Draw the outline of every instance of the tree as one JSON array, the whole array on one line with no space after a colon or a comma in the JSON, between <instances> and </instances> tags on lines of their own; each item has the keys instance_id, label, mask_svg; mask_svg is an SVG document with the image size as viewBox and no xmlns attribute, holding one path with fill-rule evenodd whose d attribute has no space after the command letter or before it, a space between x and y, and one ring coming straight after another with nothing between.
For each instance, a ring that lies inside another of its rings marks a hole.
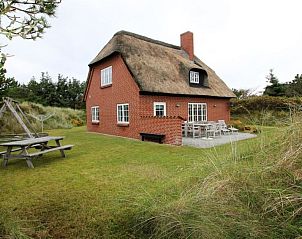
<instances>
[{"instance_id":1,"label":"tree","mask_svg":"<svg viewBox=\"0 0 302 239\"><path fill-rule=\"evenodd\" d=\"M38 92L38 96L39 94L41 98L37 103L40 103L44 105L54 106L54 102L55 102L57 97L56 92L56 86L53 82L51 78L47 72L46 73L42 72L41 75Z\"/></svg>"},{"instance_id":2,"label":"tree","mask_svg":"<svg viewBox=\"0 0 302 239\"><path fill-rule=\"evenodd\" d=\"M287 83L286 93L286 97L287 96L291 97L302 96L302 74L297 74L294 79L290 82Z\"/></svg>"},{"instance_id":3,"label":"tree","mask_svg":"<svg viewBox=\"0 0 302 239\"><path fill-rule=\"evenodd\" d=\"M274 69L270 69L269 75L266 76L267 82L271 84L271 85L275 85L279 84L279 82L278 78L274 75L273 70Z\"/></svg>"},{"instance_id":4,"label":"tree","mask_svg":"<svg viewBox=\"0 0 302 239\"><path fill-rule=\"evenodd\" d=\"M12 39L14 37L19 36L25 39L35 39L41 37L45 29L50 27L45 17L46 16L51 17L55 15L55 11L57 7L61 0L5 0L0 2L0 34L5 35L8 39Z\"/></svg>"},{"instance_id":5,"label":"tree","mask_svg":"<svg viewBox=\"0 0 302 239\"><path fill-rule=\"evenodd\" d=\"M265 88L264 95L275 96L284 96L286 88L284 84L279 83L279 82L278 78L274 75L273 70L274 69L270 69L269 75L266 76L267 82L271 85L266 86Z\"/></svg>"},{"instance_id":6,"label":"tree","mask_svg":"<svg viewBox=\"0 0 302 239\"><path fill-rule=\"evenodd\" d=\"M248 97L256 95L255 94L255 90L253 89L238 89L238 90L233 88L232 90L234 94L235 94L238 99L243 99Z\"/></svg>"},{"instance_id":7,"label":"tree","mask_svg":"<svg viewBox=\"0 0 302 239\"><path fill-rule=\"evenodd\" d=\"M68 78L67 77L63 77L60 73L58 76L58 80L56 86L56 96L57 94L55 106L64 107L68 107L69 103L68 90L68 81L67 83Z\"/></svg>"},{"instance_id":8,"label":"tree","mask_svg":"<svg viewBox=\"0 0 302 239\"><path fill-rule=\"evenodd\" d=\"M36 80L35 77L32 77L28 84L26 88L27 88L27 95L24 100L30 101L33 102L39 102L41 98L41 95L39 93L39 88L40 88L39 84Z\"/></svg>"},{"instance_id":9,"label":"tree","mask_svg":"<svg viewBox=\"0 0 302 239\"><path fill-rule=\"evenodd\" d=\"M45 29L50 27L47 21L45 16L51 17L55 15L55 11L61 0L2 0L0 3L0 34L3 35L10 40L14 37L20 36L24 39L30 39L34 40L41 37ZM6 59L6 55L1 52L2 45L0 43L0 80L4 80L6 71L4 66Z\"/></svg>"},{"instance_id":10,"label":"tree","mask_svg":"<svg viewBox=\"0 0 302 239\"><path fill-rule=\"evenodd\" d=\"M86 107L83 101L83 93L86 86L86 82L81 82L74 78L69 79L69 78L59 74L57 81L53 81L50 75L46 72L42 72L38 80L33 76L27 85L18 83L14 78L3 78L2 82L0 79L0 97L11 97L20 101L28 101L42 104L46 106L68 107L75 109L82 109Z\"/></svg>"},{"instance_id":11,"label":"tree","mask_svg":"<svg viewBox=\"0 0 302 239\"><path fill-rule=\"evenodd\" d=\"M80 109L85 107L84 103L83 102L83 93L85 89L86 85L86 82L80 83L80 81L73 78L71 79L73 80L69 80L68 85L68 93L69 103L69 107L75 109Z\"/></svg>"},{"instance_id":12,"label":"tree","mask_svg":"<svg viewBox=\"0 0 302 239\"><path fill-rule=\"evenodd\" d=\"M0 50L0 101L3 97L7 96L7 94L9 90L18 86L18 82L13 78L6 78L5 76L6 70L4 67L4 65L6 61L6 56L2 53L1 52L1 47Z\"/></svg>"},{"instance_id":13,"label":"tree","mask_svg":"<svg viewBox=\"0 0 302 239\"><path fill-rule=\"evenodd\" d=\"M5 78L5 77L0 79L0 99L2 99L2 97L9 96L9 92L13 90L19 86L18 82L13 78Z\"/></svg>"},{"instance_id":14,"label":"tree","mask_svg":"<svg viewBox=\"0 0 302 239\"><path fill-rule=\"evenodd\" d=\"M6 70L4 67L4 65L6 61L6 56L2 53L1 52L1 47L0 49L0 83L3 84L1 83L5 80L5 76Z\"/></svg>"}]
</instances>

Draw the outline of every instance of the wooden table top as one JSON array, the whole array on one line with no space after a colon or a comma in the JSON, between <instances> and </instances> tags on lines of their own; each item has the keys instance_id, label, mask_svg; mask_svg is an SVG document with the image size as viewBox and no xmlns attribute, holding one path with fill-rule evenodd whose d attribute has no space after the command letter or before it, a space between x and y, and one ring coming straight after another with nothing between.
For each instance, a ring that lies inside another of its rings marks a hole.
<instances>
[{"instance_id":1,"label":"wooden table top","mask_svg":"<svg viewBox=\"0 0 302 239\"><path fill-rule=\"evenodd\" d=\"M0 146L25 146L34 144L45 143L52 140L60 140L64 138L63 136L45 136L47 137L33 138L22 140L9 142L0 144Z\"/></svg>"}]
</instances>

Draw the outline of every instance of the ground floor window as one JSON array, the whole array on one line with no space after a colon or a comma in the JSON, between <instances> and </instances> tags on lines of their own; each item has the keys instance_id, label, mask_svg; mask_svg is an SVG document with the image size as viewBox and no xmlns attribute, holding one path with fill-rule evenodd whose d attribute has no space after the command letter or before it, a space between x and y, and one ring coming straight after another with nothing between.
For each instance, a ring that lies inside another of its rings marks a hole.
<instances>
[{"instance_id":1,"label":"ground floor window","mask_svg":"<svg viewBox=\"0 0 302 239\"><path fill-rule=\"evenodd\" d=\"M188 120L189 122L202 121L207 121L207 107L206 103L189 103L188 106Z\"/></svg>"},{"instance_id":2,"label":"ground floor window","mask_svg":"<svg viewBox=\"0 0 302 239\"><path fill-rule=\"evenodd\" d=\"M164 102L154 102L154 116L166 116L166 103Z\"/></svg>"},{"instance_id":3,"label":"ground floor window","mask_svg":"<svg viewBox=\"0 0 302 239\"><path fill-rule=\"evenodd\" d=\"M129 123L129 104L117 104L117 122L120 123Z\"/></svg>"},{"instance_id":4,"label":"ground floor window","mask_svg":"<svg viewBox=\"0 0 302 239\"><path fill-rule=\"evenodd\" d=\"M99 106L94 106L92 107L91 108L92 122L94 123L98 123L99 121Z\"/></svg>"}]
</instances>

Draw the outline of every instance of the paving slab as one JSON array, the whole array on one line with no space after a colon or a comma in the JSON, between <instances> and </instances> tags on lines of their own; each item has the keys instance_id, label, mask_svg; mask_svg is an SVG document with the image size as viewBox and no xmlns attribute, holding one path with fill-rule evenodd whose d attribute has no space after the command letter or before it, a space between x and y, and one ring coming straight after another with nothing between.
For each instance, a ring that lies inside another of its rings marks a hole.
<instances>
[{"instance_id":1,"label":"paving slab","mask_svg":"<svg viewBox=\"0 0 302 239\"><path fill-rule=\"evenodd\" d=\"M184 146L189 146L201 148L209 148L225 144L231 143L237 141L253 138L257 137L257 135L249 133L243 133L239 132L239 133L225 135L221 135L221 137L209 138L197 138L187 137L183 137L182 140Z\"/></svg>"}]
</instances>

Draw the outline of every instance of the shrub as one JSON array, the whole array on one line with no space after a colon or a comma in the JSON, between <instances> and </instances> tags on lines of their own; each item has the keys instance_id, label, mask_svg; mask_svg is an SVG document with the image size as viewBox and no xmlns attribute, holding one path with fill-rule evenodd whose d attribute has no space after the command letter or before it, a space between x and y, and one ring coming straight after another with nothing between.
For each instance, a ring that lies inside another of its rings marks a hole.
<instances>
[{"instance_id":1,"label":"shrub","mask_svg":"<svg viewBox=\"0 0 302 239\"><path fill-rule=\"evenodd\" d=\"M233 99L231 102L231 114L233 119L240 119L243 123L247 124L270 125L288 125L292 121L291 117L293 113L301 111L302 102L302 98L288 98L282 97L260 96L254 96L249 98L241 99Z\"/></svg>"},{"instance_id":2,"label":"shrub","mask_svg":"<svg viewBox=\"0 0 302 239\"><path fill-rule=\"evenodd\" d=\"M243 131L245 126L239 119L234 119L230 121L229 124L229 125L234 127L240 130L241 131Z\"/></svg>"},{"instance_id":3,"label":"shrub","mask_svg":"<svg viewBox=\"0 0 302 239\"><path fill-rule=\"evenodd\" d=\"M282 97L262 96L252 96L254 97L250 97L243 99L232 99L231 104L232 102L232 105L231 112L235 114L240 114L245 113L249 111L264 111L268 110L281 111L288 111L292 108L300 108L302 104L302 99L300 98L288 98Z\"/></svg>"},{"instance_id":4,"label":"shrub","mask_svg":"<svg viewBox=\"0 0 302 239\"><path fill-rule=\"evenodd\" d=\"M80 119L72 119L71 122L72 125L76 127L81 126L85 125L84 124L84 122Z\"/></svg>"}]
</instances>

